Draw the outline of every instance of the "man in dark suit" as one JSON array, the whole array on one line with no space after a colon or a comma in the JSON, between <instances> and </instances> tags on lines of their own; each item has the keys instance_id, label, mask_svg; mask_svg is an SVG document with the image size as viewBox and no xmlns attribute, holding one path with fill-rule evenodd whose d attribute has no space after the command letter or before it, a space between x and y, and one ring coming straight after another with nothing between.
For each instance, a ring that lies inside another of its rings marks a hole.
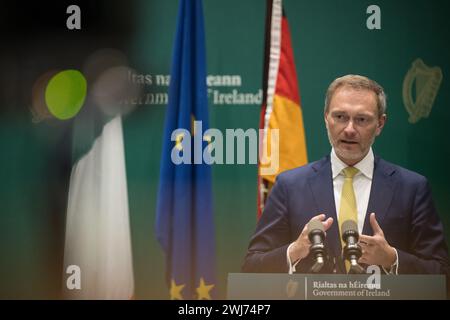
<instances>
[{"instance_id":1,"label":"man in dark suit","mask_svg":"<svg viewBox=\"0 0 450 320\"><path fill-rule=\"evenodd\" d=\"M363 265L379 265L386 273L401 274L415 273L420 274L448 274L449 266L448 252L444 236L443 227L435 208L427 180L423 176L390 163L374 155L371 147L376 136L380 134L386 121L386 98L383 88L374 81L362 76L348 75L334 80L327 91L324 116L327 130L332 149L330 155L318 161L280 174L272 190L253 236L242 268L244 272L294 272L309 273L314 260L309 251L310 245L307 224L313 219L321 221L326 232L325 244L329 262L322 268L321 273L346 273L346 268L341 253L340 226L344 220L353 220L358 226L362 251L359 263Z\"/></svg>"}]
</instances>

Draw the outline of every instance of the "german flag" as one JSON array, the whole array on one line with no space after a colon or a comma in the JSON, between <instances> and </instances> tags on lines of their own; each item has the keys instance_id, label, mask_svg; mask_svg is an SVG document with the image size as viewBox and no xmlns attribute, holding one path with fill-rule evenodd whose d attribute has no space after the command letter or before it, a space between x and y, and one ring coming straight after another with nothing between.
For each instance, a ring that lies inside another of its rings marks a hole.
<instances>
[{"instance_id":1,"label":"german flag","mask_svg":"<svg viewBox=\"0 0 450 320\"><path fill-rule=\"evenodd\" d=\"M268 156L267 161L259 161L258 182L258 219L262 213L265 202L278 174L286 170L307 164L307 153L301 103L290 34L288 22L283 9L282 0L267 0L267 7L265 41L264 79L263 88L264 94L260 117L260 129L263 129L264 135L260 142L260 153L265 152ZM277 170L266 170L270 167L274 167L273 160L278 148L279 156ZM272 140L272 129L279 129L279 140Z\"/></svg>"}]
</instances>

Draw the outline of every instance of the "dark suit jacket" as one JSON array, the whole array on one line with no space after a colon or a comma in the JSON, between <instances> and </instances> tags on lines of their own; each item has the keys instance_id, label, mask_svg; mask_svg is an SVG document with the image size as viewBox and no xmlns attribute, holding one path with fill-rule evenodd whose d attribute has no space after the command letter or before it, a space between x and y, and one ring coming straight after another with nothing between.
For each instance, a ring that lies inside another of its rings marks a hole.
<instances>
[{"instance_id":1,"label":"dark suit jacket","mask_svg":"<svg viewBox=\"0 0 450 320\"><path fill-rule=\"evenodd\" d=\"M345 267L341 257L341 244L336 214L330 157L328 156L320 160L299 168L287 171L279 175L268 199L263 213L257 225L257 229L251 240L245 260L242 268L243 272L288 272L286 253L288 245L296 240L305 226L313 216L323 213L328 217L333 217L334 221L327 233L325 244L328 249L329 263L322 269L322 273L345 273ZM367 212L362 233L368 235L374 235L369 220L369 213L374 212L389 244L397 249L399 261L398 274L448 274L449 266L448 253L442 225L433 203L430 188L426 179L420 175L375 157L374 172ZM296 268L297 272L308 273L313 263L311 255L300 261Z\"/></svg>"}]
</instances>

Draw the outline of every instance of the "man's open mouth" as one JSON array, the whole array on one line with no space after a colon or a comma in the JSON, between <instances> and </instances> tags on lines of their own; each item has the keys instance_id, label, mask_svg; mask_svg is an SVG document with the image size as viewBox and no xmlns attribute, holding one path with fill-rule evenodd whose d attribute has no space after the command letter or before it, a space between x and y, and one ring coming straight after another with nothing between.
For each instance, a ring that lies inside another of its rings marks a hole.
<instances>
[{"instance_id":1,"label":"man's open mouth","mask_svg":"<svg viewBox=\"0 0 450 320\"><path fill-rule=\"evenodd\" d=\"M345 140L341 140L340 139L341 143L348 144L357 144L359 143L355 141Z\"/></svg>"}]
</instances>

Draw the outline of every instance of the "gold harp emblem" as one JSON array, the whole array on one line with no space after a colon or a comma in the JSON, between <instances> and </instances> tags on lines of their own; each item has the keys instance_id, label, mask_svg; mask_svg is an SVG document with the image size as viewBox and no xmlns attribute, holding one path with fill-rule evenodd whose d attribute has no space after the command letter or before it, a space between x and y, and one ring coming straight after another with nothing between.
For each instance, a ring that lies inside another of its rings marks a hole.
<instances>
[{"instance_id":1,"label":"gold harp emblem","mask_svg":"<svg viewBox=\"0 0 450 320\"><path fill-rule=\"evenodd\" d=\"M403 84L403 102L406 109L409 114L409 123L417 123L421 118L427 118L430 113L440 86L442 79L442 70L438 67L429 67L419 58L413 62L404 79ZM415 82L415 92L413 92L413 86Z\"/></svg>"}]
</instances>

